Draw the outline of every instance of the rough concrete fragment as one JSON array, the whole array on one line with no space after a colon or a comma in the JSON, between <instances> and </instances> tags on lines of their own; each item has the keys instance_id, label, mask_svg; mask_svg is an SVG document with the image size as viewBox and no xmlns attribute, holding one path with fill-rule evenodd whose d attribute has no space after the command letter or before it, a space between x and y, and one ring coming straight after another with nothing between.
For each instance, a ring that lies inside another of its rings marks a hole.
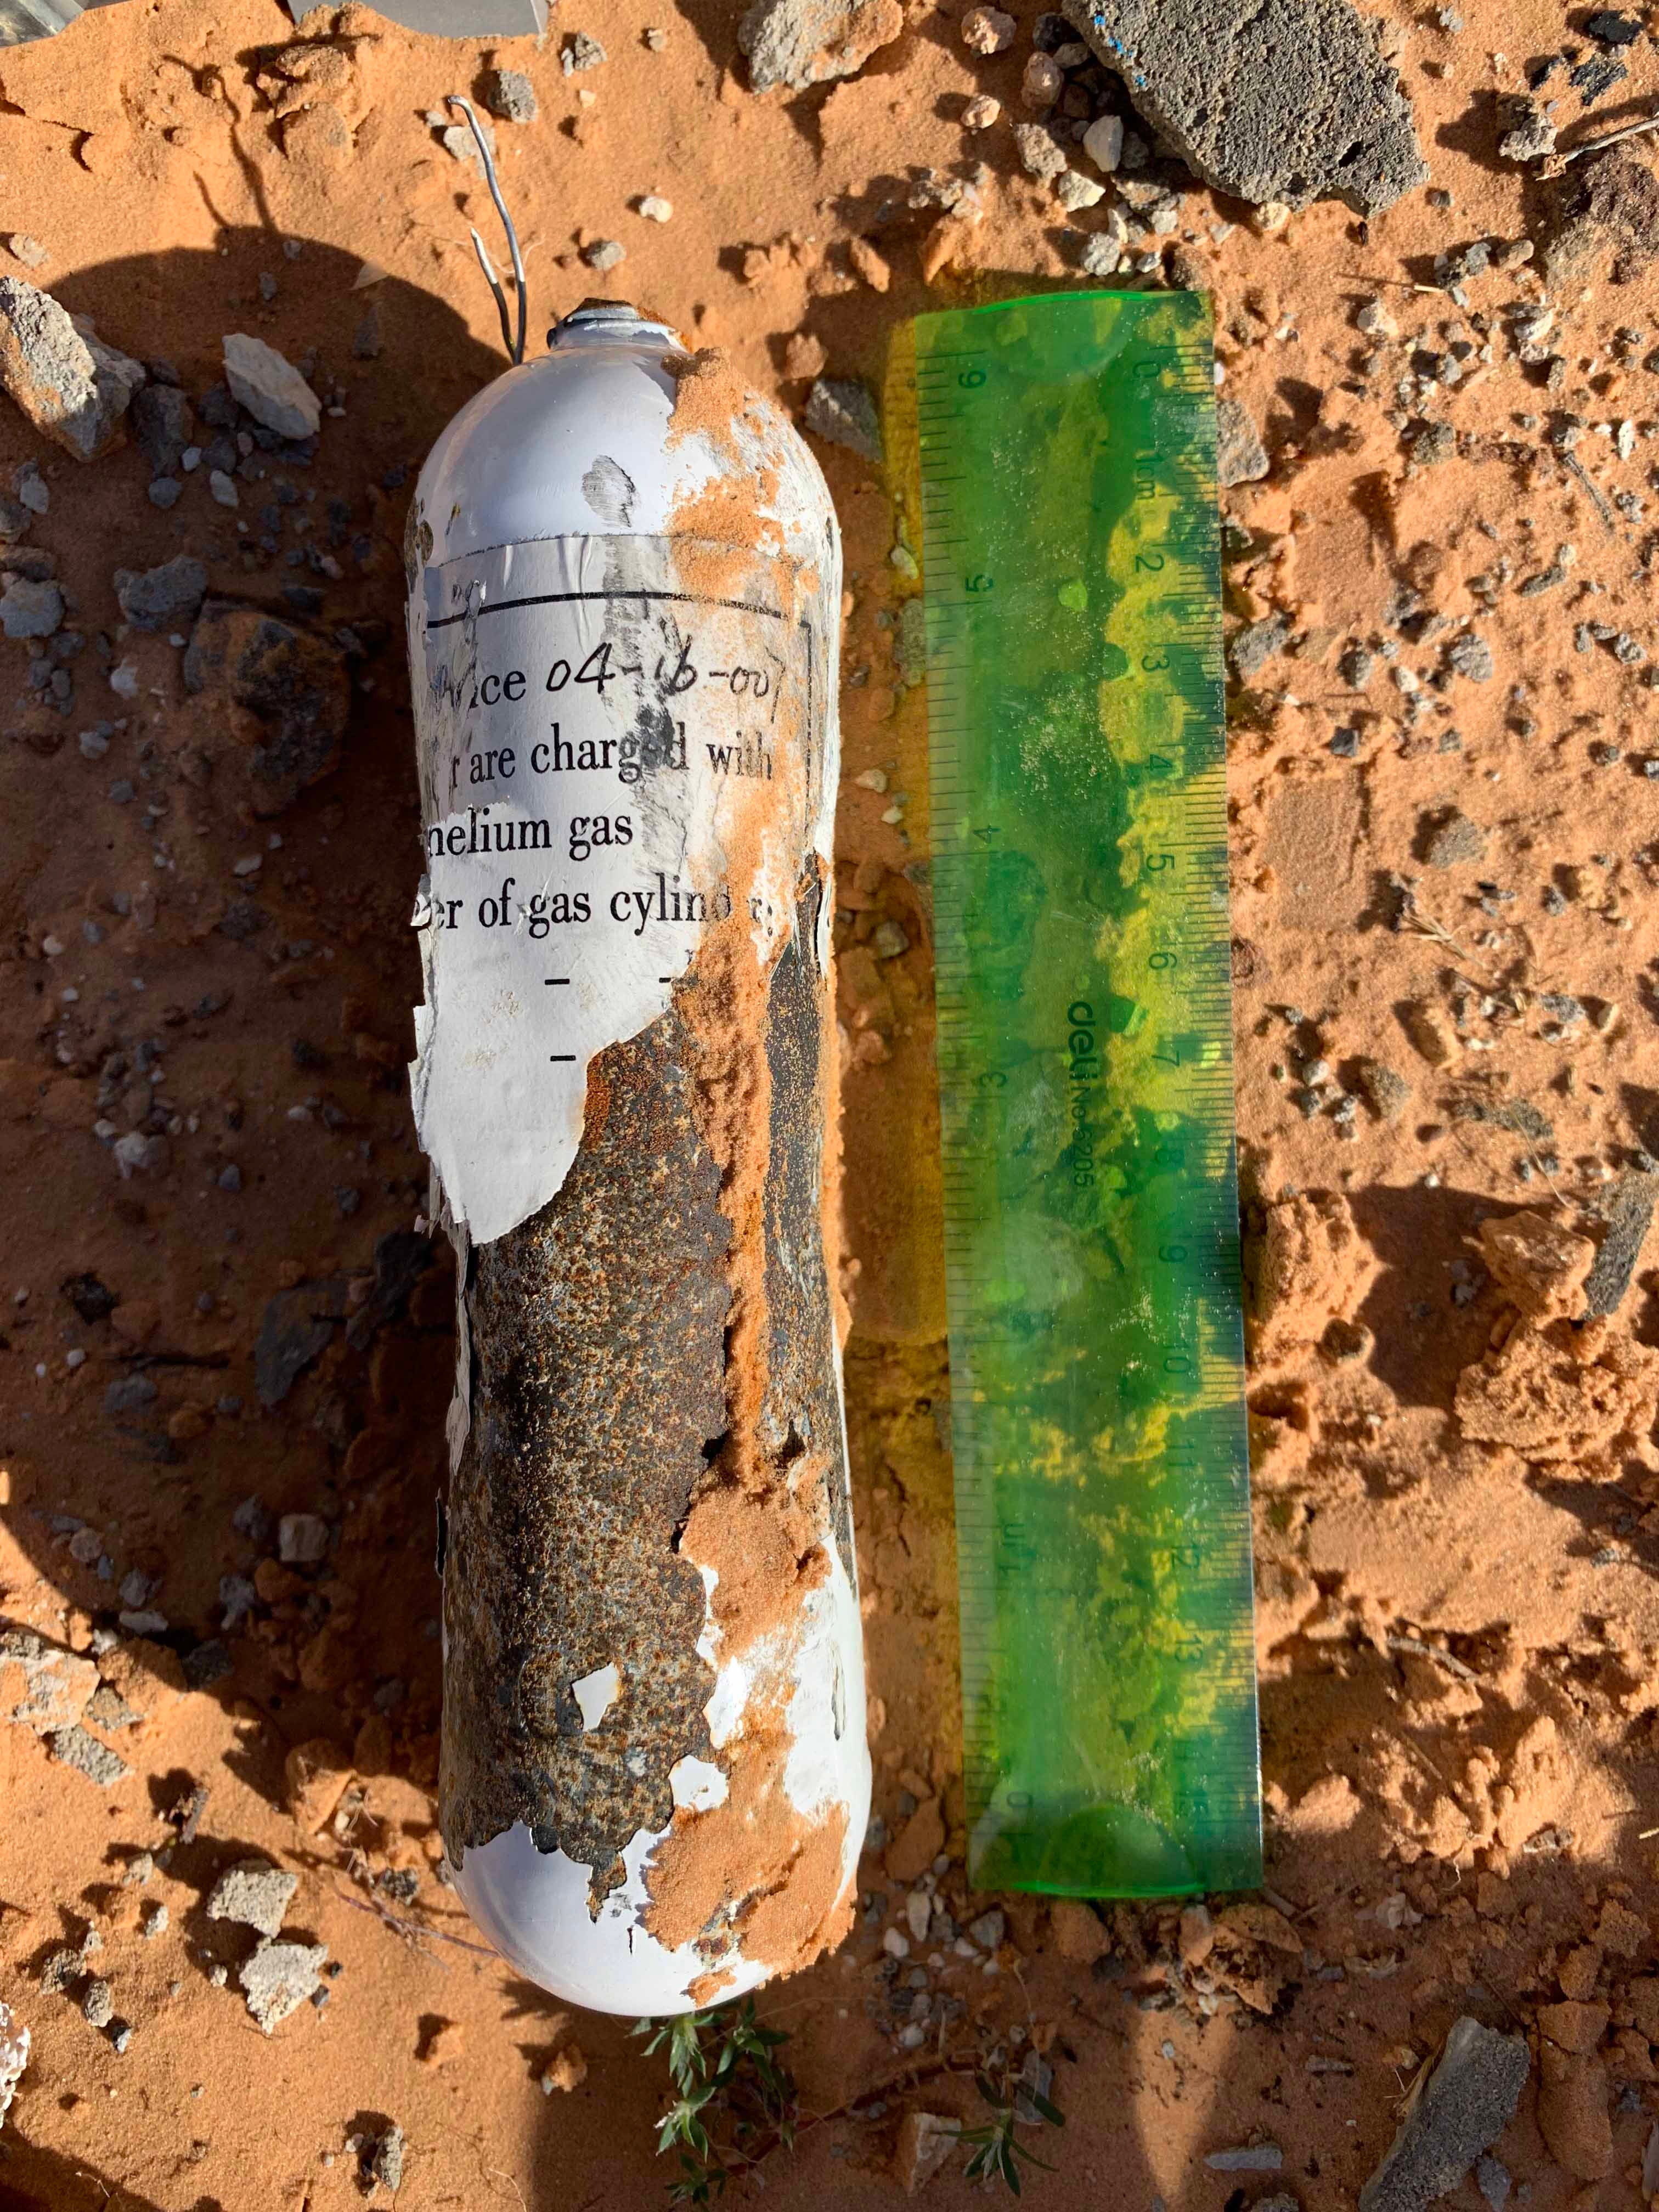
<instances>
[{"instance_id":1,"label":"rough concrete fragment","mask_svg":"<svg viewBox=\"0 0 1659 2212\"><path fill-rule=\"evenodd\" d=\"M119 605L126 620L141 631L152 631L193 620L207 590L208 573L204 562L183 554L144 573L123 568L114 571L113 582Z\"/></svg>"},{"instance_id":2,"label":"rough concrete fragment","mask_svg":"<svg viewBox=\"0 0 1659 2212\"><path fill-rule=\"evenodd\" d=\"M28 1630L12 1630L0 1635L0 1717L42 1735L72 1726L80 1718L99 1681L94 1661L46 1642ZM23 1695L11 1702L19 1687Z\"/></svg>"},{"instance_id":3,"label":"rough concrete fragment","mask_svg":"<svg viewBox=\"0 0 1659 2212\"><path fill-rule=\"evenodd\" d=\"M1022 123L1013 125L1013 133L1021 163L1026 173L1041 181L1054 181L1068 167L1067 152L1044 124Z\"/></svg>"},{"instance_id":4,"label":"rough concrete fragment","mask_svg":"<svg viewBox=\"0 0 1659 2212\"><path fill-rule=\"evenodd\" d=\"M1068 213L1077 213L1097 204L1104 196L1106 187L1067 168L1060 174L1055 185L1055 198Z\"/></svg>"},{"instance_id":5,"label":"rough concrete fragment","mask_svg":"<svg viewBox=\"0 0 1659 2212\"><path fill-rule=\"evenodd\" d=\"M375 2145L369 2169L372 2179L395 2193L401 2185L404 2172L405 2142L404 2131L394 2124L379 2139Z\"/></svg>"},{"instance_id":6,"label":"rough concrete fragment","mask_svg":"<svg viewBox=\"0 0 1659 2212\"><path fill-rule=\"evenodd\" d=\"M1510 95L1499 109L1505 127L1498 149L1501 157L1518 164L1546 156L1554 152L1559 131L1541 105L1528 94Z\"/></svg>"},{"instance_id":7,"label":"rough concrete fragment","mask_svg":"<svg viewBox=\"0 0 1659 2212\"><path fill-rule=\"evenodd\" d=\"M812 386L805 410L805 428L825 441L844 446L867 459L878 462L881 456L880 430L875 403L866 386L855 380L819 377Z\"/></svg>"},{"instance_id":8,"label":"rough concrete fragment","mask_svg":"<svg viewBox=\"0 0 1659 2212\"><path fill-rule=\"evenodd\" d=\"M253 1928L267 1937L274 1937L279 1931L285 1911L298 1886L298 1877L263 1859L252 1858L234 1863L220 1876L207 1900L206 1910L209 1918L228 1920Z\"/></svg>"},{"instance_id":9,"label":"rough concrete fragment","mask_svg":"<svg viewBox=\"0 0 1659 2212\"><path fill-rule=\"evenodd\" d=\"M309 2000L319 1985L320 1971L328 1955L327 1946L291 1942L283 1943L264 1939L237 1975L250 2014L265 2033L270 2034L281 2021Z\"/></svg>"},{"instance_id":10,"label":"rough concrete fragment","mask_svg":"<svg viewBox=\"0 0 1659 2212\"><path fill-rule=\"evenodd\" d=\"M1593 1316L1614 1312L1627 1291L1647 1237L1659 1197L1659 1176L1632 1175L1626 1176L1603 1210L1607 1225L1583 1291L1587 1312Z\"/></svg>"},{"instance_id":11,"label":"rough concrete fragment","mask_svg":"<svg viewBox=\"0 0 1659 2212\"><path fill-rule=\"evenodd\" d=\"M1447 662L1450 668L1467 680L1477 683L1490 681L1494 672L1494 661L1489 643L1476 632L1466 632L1453 641L1447 649Z\"/></svg>"},{"instance_id":12,"label":"rough concrete fragment","mask_svg":"<svg viewBox=\"0 0 1659 2212\"><path fill-rule=\"evenodd\" d=\"M81 1772L101 1788L110 1788L130 1771L120 1759L77 1723L50 1733L46 1738L53 1758Z\"/></svg>"},{"instance_id":13,"label":"rough concrete fragment","mask_svg":"<svg viewBox=\"0 0 1659 2212\"><path fill-rule=\"evenodd\" d=\"M234 397L259 422L285 439L301 440L319 432L321 417L321 402L298 370L280 354L260 339L243 333L227 334L222 342L226 380Z\"/></svg>"},{"instance_id":14,"label":"rough concrete fragment","mask_svg":"<svg viewBox=\"0 0 1659 2212\"><path fill-rule=\"evenodd\" d=\"M25 640L51 636L61 627L65 608L59 586L50 580L34 581L13 574L0 598L0 629L9 640Z\"/></svg>"},{"instance_id":15,"label":"rough concrete fragment","mask_svg":"<svg viewBox=\"0 0 1659 2212\"><path fill-rule=\"evenodd\" d=\"M1298 208L1320 197L1337 197L1364 215L1386 208L1428 175L1417 145L1412 108L1394 67L1382 58L1369 27L1347 0L1063 0L1064 12L1106 66L1121 76L1137 109L1203 179L1236 198Z\"/></svg>"},{"instance_id":16,"label":"rough concrete fragment","mask_svg":"<svg viewBox=\"0 0 1659 2212\"><path fill-rule=\"evenodd\" d=\"M487 74L483 89L483 102L491 115L499 119L525 125L536 121L539 106L532 80L521 71L508 69L496 69Z\"/></svg>"},{"instance_id":17,"label":"rough concrete fragment","mask_svg":"<svg viewBox=\"0 0 1659 2212\"><path fill-rule=\"evenodd\" d=\"M1271 464L1260 434L1243 403L1231 396L1221 398L1217 405L1218 482L1223 489L1260 479L1267 476Z\"/></svg>"},{"instance_id":18,"label":"rough concrete fragment","mask_svg":"<svg viewBox=\"0 0 1659 2212\"><path fill-rule=\"evenodd\" d=\"M899 0L757 0L738 20L737 43L749 62L750 87L758 93L782 86L793 90L855 74L874 52L897 37L904 21Z\"/></svg>"},{"instance_id":19,"label":"rough concrete fragment","mask_svg":"<svg viewBox=\"0 0 1659 2212\"><path fill-rule=\"evenodd\" d=\"M84 1966L80 1951L64 1946L55 1950L47 1956L41 1967L40 1978L42 1993L49 1995L65 1994L83 1974Z\"/></svg>"},{"instance_id":20,"label":"rough concrete fragment","mask_svg":"<svg viewBox=\"0 0 1659 2212\"><path fill-rule=\"evenodd\" d=\"M78 329L66 310L50 295L19 278L0 276L0 381L30 422L79 460L93 460L122 441L125 416L143 370Z\"/></svg>"},{"instance_id":21,"label":"rough concrete fragment","mask_svg":"<svg viewBox=\"0 0 1659 2212\"><path fill-rule=\"evenodd\" d=\"M1359 2212L1422 2212L1434 2200L1456 2186L1513 2118L1530 2067L1529 2051L1523 2035L1500 2033L1465 2015L1454 2024L1439 2061L1427 2077L1386 2155L1359 2195Z\"/></svg>"}]
</instances>

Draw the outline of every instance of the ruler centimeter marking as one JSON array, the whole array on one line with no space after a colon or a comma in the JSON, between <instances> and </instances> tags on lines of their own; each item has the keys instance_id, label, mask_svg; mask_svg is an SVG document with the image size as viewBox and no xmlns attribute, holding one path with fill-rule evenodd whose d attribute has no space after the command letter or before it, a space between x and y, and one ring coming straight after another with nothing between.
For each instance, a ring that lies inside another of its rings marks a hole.
<instances>
[{"instance_id":1,"label":"ruler centimeter marking","mask_svg":"<svg viewBox=\"0 0 1659 2212\"><path fill-rule=\"evenodd\" d=\"M1233 1122L1222 668L1211 341L1206 303L1194 295L1079 293L921 317L907 332L888 383L889 447L909 464L901 495L919 529L925 602L941 1123L970 1874L979 1885L1122 1897L1255 1886L1261 1879L1259 1790Z\"/></svg>"}]
</instances>

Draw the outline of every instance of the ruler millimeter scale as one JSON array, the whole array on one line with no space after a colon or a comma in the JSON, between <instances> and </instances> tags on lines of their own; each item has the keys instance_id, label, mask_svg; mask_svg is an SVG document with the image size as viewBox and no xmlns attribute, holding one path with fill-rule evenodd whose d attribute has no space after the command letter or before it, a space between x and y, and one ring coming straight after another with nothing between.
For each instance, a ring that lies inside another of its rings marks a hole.
<instances>
[{"instance_id":1,"label":"ruler millimeter scale","mask_svg":"<svg viewBox=\"0 0 1659 2212\"><path fill-rule=\"evenodd\" d=\"M906 496L923 552L940 1092L970 1875L979 1886L1127 1898L1255 1886L1261 1871L1231 1063L1223 687L1212 350L1206 301L1191 294L1072 293L921 317L905 331L888 384L889 446L910 458Z\"/></svg>"}]
</instances>

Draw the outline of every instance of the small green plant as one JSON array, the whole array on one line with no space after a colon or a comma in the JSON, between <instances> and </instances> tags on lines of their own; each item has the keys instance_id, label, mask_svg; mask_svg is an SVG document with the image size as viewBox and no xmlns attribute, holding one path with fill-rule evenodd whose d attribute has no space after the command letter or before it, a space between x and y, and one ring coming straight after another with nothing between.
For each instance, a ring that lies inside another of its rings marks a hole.
<instances>
[{"instance_id":1,"label":"small green plant","mask_svg":"<svg viewBox=\"0 0 1659 2212\"><path fill-rule=\"evenodd\" d=\"M658 2154L678 2152L681 2173L668 2187L671 2203L707 2204L721 2193L735 2173L757 2163L775 2148L793 2146L798 2106L794 2078L775 2054L788 2035L757 2023L752 1997L733 2004L665 2021L641 2020L631 2030L651 2056L665 2049L675 2095L659 2121Z\"/></svg>"},{"instance_id":2,"label":"small green plant","mask_svg":"<svg viewBox=\"0 0 1659 2212\"><path fill-rule=\"evenodd\" d=\"M958 2142L972 2148L964 2178L971 2180L1001 2181L1014 2196L1022 2194L1021 2161L1048 2172L1056 2170L1019 2140L1017 2130L1020 2125L1064 2125L1063 2115L1049 2098L1021 2078L1004 2078L1000 2088L985 2072L975 2075L975 2087L992 2116L988 2123L975 2129L957 2130Z\"/></svg>"}]
</instances>

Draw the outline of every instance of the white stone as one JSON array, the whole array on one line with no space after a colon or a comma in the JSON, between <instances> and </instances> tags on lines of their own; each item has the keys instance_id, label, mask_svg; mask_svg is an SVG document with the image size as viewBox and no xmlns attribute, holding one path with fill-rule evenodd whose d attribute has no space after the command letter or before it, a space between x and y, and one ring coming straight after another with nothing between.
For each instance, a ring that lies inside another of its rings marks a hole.
<instances>
[{"instance_id":1,"label":"white stone","mask_svg":"<svg viewBox=\"0 0 1659 2212\"><path fill-rule=\"evenodd\" d=\"M1116 172L1120 163L1124 139L1124 125L1121 118L1114 115L1103 115L1091 123L1082 141L1085 152L1103 173Z\"/></svg>"},{"instance_id":2,"label":"white stone","mask_svg":"<svg viewBox=\"0 0 1659 2212\"><path fill-rule=\"evenodd\" d=\"M247 334L234 333L223 338L223 355L227 384L234 398L258 422L286 439L302 439L316 434L320 426L321 405L319 398L296 368L266 343Z\"/></svg>"}]
</instances>

